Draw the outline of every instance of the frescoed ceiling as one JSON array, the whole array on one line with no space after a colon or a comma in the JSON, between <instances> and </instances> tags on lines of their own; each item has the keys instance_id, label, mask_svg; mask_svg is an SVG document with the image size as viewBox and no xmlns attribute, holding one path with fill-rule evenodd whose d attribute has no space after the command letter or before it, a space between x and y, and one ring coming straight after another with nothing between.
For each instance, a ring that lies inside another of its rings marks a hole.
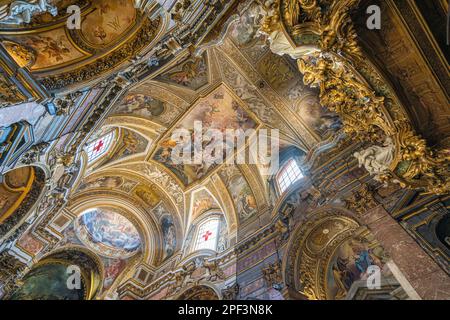
<instances>
[{"instance_id":1,"label":"frescoed ceiling","mask_svg":"<svg viewBox=\"0 0 450 320\"><path fill-rule=\"evenodd\" d=\"M198 191L194 192L193 196L192 197L192 215L191 219L194 220L206 212L213 209L220 210L220 206L214 198L207 189L201 189Z\"/></svg>"},{"instance_id":2,"label":"frescoed ceiling","mask_svg":"<svg viewBox=\"0 0 450 320\"><path fill-rule=\"evenodd\" d=\"M219 165L182 165L171 162L171 153L175 143L171 138L176 129L186 129L193 133L194 121L200 121L204 132L208 129L245 129L276 128L280 130L280 148L287 148L292 145L306 152L322 142L332 138L341 125L338 117L320 107L318 92L305 87L295 62L288 57L282 57L271 52L264 37L256 36L251 28L242 28L241 20L231 25L227 34L221 42L197 55L187 51L182 58L175 61L158 73L132 87L114 107L105 123L111 128L115 126L124 132L129 128L151 142L145 151L125 147L125 156L120 156L122 147L117 147L99 165L89 171L94 174L104 169L125 168L137 174L148 177L157 184L164 182L163 191L170 185L173 192L189 193L193 198L186 199L188 206L182 206L181 221L191 221L210 209L222 207L236 215L234 219L240 223L246 223L255 219L259 206L263 206L268 197L261 196L268 188L259 168ZM137 186L141 196L145 194L146 202L153 202L151 192L146 192ZM212 194L224 192L218 205ZM142 152L146 153L145 160L135 156ZM173 202L180 207L180 197ZM116 146L123 146L124 142L118 142ZM244 23L250 17L242 17ZM121 182L115 188L120 189ZM158 172L151 172L158 167ZM206 187L197 191L202 185Z\"/></svg>"},{"instance_id":3,"label":"frescoed ceiling","mask_svg":"<svg viewBox=\"0 0 450 320\"><path fill-rule=\"evenodd\" d=\"M320 259L323 279L312 265L303 268L318 273L313 277L327 284L321 295L333 299L344 299L351 288L342 289L336 270L345 271L340 262L368 256L374 245L347 239L347 231L367 234L362 225L368 211L390 215L399 221L413 216L413 211L397 211L412 198L411 204L447 189L444 164L449 152L434 153L414 131L396 93L396 83L389 83L353 45L355 31L344 8L359 1L314 1L311 20L321 20L317 27L310 22L295 26L270 30L293 12L300 21L311 13L302 11L306 4L285 7L285 1L219 0L0 0L0 110L0 154L7 154L17 127L23 136L0 168L0 216L0 250L6 248L30 269L18 298L122 298L125 291L140 297L192 297L192 291L180 292L199 281L225 284L216 291L221 296L250 297L253 283L267 286L270 297L285 295L311 295L308 282L283 289L283 271L301 270L284 262L289 247L304 246ZM96 279L84 280L82 293L67 292L62 285L67 278L62 267L74 259L90 260ZM268 175L266 163L254 163L250 156L262 158L260 139L273 135L279 138L279 149L267 151L280 156L278 166ZM411 101L426 97L420 104L431 105L412 116L417 117L445 104L428 93L410 97ZM237 288L227 287L239 276L256 271L255 265L264 265L259 280L246 278ZM80 7L81 27L70 28L68 8L74 5ZM306 49L298 42L304 25L309 32L319 26L305 41L313 41L317 49ZM413 91L402 85L406 92L425 92L437 87L423 85L430 77L419 77ZM329 205L326 223L306 224L321 208ZM403 61L387 64L386 71L403 64L402 77L409 78L411 59ZM0 269L0 299L3 296L2 276L15 285L20 269L9 274ZM329 30L322 25L336 7L344 12ZM444 112L440 118L434 117L438 129L431 137L447 131ZM448 219L439 224L438 242L445 242ZM412 189L428 191L420 184L423 178L432 184L433 193L420 195ZM408 190L380 184L386 179L409 186ZM434 203L428 209L440 215L446 207ZM229 160L242 152L246 154L244 164ZM48 290L48 277L57 277L55 290ZM358 215L358 219L341 220L333 217L336 207L336 216ZM231 143L225 138L229 134L245 133ZM60 250L59 261L49 261L54 250ZM347 286L366 274L357 271ZM88 252L86 256L75 254L65 257L73 247L76 252ZM174 157L183 148L184 163ZM0 266L10 267L5 262L0 254ZM391 31L379 37L394 37ZM348 268L355 269L357 265L349 261ZM367 174L377 172L377 180ZM423 122L422 130L432 126Z\"/></svg>"},{"instance_id":4,"label":"frescoed ceiling","mask_svg":"<svg viewBox=\"0 0 450 320\"><path fill-rule=\"evenodd\" d=\"M205 54L200 57L189 58L183 61L179 64L174 67L169 71L155 78L155 80L191 89L191 90L195 91L206 85L208 82L208 62L207 55Z\"/></svg>"},{"instance_id":5,"label":"frescoed ceiling","mask_svg":"<svg viewBox=\"0 0 450 320\"><path fill-rule=\"evenodd\" d=\"M193 134L195 127L195 123L201 123L203 135L207 129L214 129L219 130L224 136L227 129L232 130L238 130L257 129L257 123L244 108L242 103L233 96L226 87L219 87L211 93L205 98L200 100L193 105L188 113L186 113L182 120L170 130L159 144L159 148L153 156L153 160L157 161L173 172L176 177L186 186L191 184L205 177L215 168L215 164L185 165L181 166L173 162L171 157L173 149L178 143L171 138L174 130L187 130ZM203 148L207 148L209 143L214 143L214 140L207 141L205 137ZM193 142L193 135L191 139Z\"/></svg>"}]
</instances>

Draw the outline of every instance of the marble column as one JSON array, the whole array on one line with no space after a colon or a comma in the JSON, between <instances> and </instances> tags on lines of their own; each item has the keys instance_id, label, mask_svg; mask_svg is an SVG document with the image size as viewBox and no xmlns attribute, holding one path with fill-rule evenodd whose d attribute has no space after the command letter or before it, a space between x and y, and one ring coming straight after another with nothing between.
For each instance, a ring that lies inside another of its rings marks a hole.
<instances>
[{"instance_id":1,"label":"marble column","mask_svg":"<svg viewBox=\"0 0 450 320\"><path fill-rule=\"evenodd\" d=\"M377 240L381 243L387 253L394 263L390 267L397 279L413 299L435 300L438 299L449 299L450 295L450 278L420 246L415 241L403 228L398 222L394 220L386 210L380 205L361 215L362 221L367 225L374 235ZM409 284L412 287L408 288ZM414 290L407 290L412 288Z\"/></svg>"}]
</instances>

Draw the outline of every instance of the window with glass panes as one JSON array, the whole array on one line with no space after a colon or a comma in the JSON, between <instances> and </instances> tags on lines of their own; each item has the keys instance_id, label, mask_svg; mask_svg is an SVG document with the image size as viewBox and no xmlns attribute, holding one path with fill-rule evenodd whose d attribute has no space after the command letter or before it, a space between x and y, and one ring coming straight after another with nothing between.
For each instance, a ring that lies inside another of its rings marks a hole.
<instances>
[{"instance_id":1,"label":"window with glass panes","mask_svg":"<svg viewBox=\"0 0 450 320\"><path fill-rule=\"evenodd\" d=\"M86 147L86 151L88 155L88 162L91 163L95 161L104 155L109 149L113 141L113 139L115 135L114 131L111 131L111 132L92 142Z\"/></svg>"},{"instance_id":2,"label":"window with glass panes","mask_svg":"<svg viewBox=\"0 0 450 320\"><path fill-rule=\"evenodd\" d=\"M195 246L194 251L204 249L217 250L217 243L219 230L219 226L220 222L219 218L214 218L204 221L199 227L197 231L197 237Z\"/></svg>"}]
</instances>

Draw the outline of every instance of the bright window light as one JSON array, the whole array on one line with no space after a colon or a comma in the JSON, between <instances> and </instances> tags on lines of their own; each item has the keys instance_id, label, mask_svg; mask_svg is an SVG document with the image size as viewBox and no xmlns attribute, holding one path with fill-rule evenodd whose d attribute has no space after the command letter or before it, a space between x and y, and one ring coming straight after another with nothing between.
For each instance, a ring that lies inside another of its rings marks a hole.
<instances>
[{"instance_id":1,"label":"bright window light","mask_svg":"<svg viewBox=\"0 0 450 320\"><path fill-rule=\"evenodd\" d=\"M220 222L219 218L213 218L215 219L210 219L201 224L198 229L197 234L197 238L194 252L195 250L208 249L216 251L217 249L217 243L219 230L219 226Z\"/></svg>"},{"instance_id":2,"label":"bright window light","mask_svg":"<svg viewBox=\"0 0 450 320\"><path fill-rule=\"evenodd\" d=\"M95 161L104 155L108 151L111 146L114 139L115 133L116 132L112 131L111 132L103 136L92 142L86 147L86 151L88 155L88 162L91 163Z\"/></svg>"}]
</instances>

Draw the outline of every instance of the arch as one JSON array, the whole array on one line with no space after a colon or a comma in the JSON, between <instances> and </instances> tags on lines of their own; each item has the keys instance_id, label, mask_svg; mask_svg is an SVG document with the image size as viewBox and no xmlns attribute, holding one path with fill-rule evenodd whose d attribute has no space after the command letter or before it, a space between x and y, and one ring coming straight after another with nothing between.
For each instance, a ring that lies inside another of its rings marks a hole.
<instances>
[{"instance_id":1,"label":"arch","mask_svg":"<svg viewBox=\"0 0 450 320\"><path fill-rule=\"evenodd\" d=\"M122 163L118 164L112 168L110 167L98 170L85 178L85 180L89 180L103 176L112 175L128 176L144 183L157 186L160 192L166 196L166 198L170 200L171 208L176 212L177 218L180 223L181 228L184 228L182 216L184 212L184 190L180 186L175 179L174 179L162 168L158 164L152 163L148 163L138 161L140 162Z\"/></svg>"},{"instance_id":2,"label":"arch","mask_svg":"<svg viewBox=\"0 0 450 320\"><path fill-rule=\"evenodd\" d=\"M157 249L162 247L160 236L161 232L157 222L153 219L155 218L141 208L135 206L135 202L131 199L113 191L108 191L108 194L104 191L98 191L96 192L91 192L88 194L83 194L73 199L71 205L67 208L77 216L77 217L84 213L86 210L99 207L115 207L120 209L125 213L125 217L131 221L136 226L141 238L143 255L142 259L146 262L152 265L156 265L161 260L162 253Z\"/></svg>"}]
</instances>

